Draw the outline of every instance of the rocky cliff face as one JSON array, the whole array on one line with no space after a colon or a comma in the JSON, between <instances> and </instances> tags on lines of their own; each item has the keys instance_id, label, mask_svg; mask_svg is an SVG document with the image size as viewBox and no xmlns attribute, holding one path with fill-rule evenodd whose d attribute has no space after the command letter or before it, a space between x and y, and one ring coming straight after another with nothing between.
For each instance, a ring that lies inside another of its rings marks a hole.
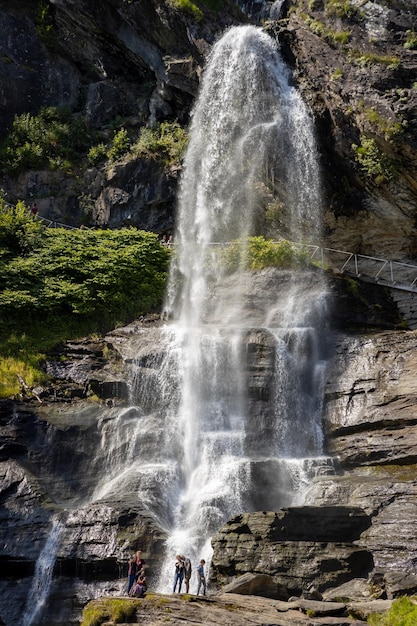
<instances>
[{"instance_id":1,"label":"rocky cliff face","mask_svg":"<svg viewBox=\"0 0 417 626\"><path fill-rule=\"evenodd\" d=\"M415 258L414 240L416 193L416 99L415 76L417 49L414 31L415 7L406 3L316 1L285 2L279 11L268 2L228 2L212 13L203 6L199 17L177 9L175 3L111 0L96 2L55 0L37 4L21 0L2 3L0 18L4 35L1 44L0 67L2 134L6 133L13 116L26 111L36 113L41 105L65 105L88 120L90 127L105 133L118 120L133 134L146 125L173 119L187 124L206 56L216 38L231 24L261 21L279 44L296 82L314 114L321 157L326 213L326 244L339 249L402 260ZM36 198L42 215L60 221L114 226L132 224L161 233L173 228L175 212L175 194L178 172L150 159L131 158L115 167L84 168L76 173L28 172L2 182L10 200ZM282 204L279 189L265 190L265 211ZM278 218L268 226L270 236L277 236Z\"/></svg>"},{"instance_id":2,"label":"rocky cliff face","mask_svg":"<svg viewBox=\"0 0 417 626\"><path fill-rule=\"evenodd\" d=\"M54 379L49 388L34 390L19 402L1 403L0 512L1 559L4 575L0 582L0 614L7 625L21 620L36 565L55 524L61 524L53 577L44 624L76 624L84 603L99 594L123 595L130 552L141 549L149 566L149 586L155 584L169 520L164 519L164 485L148 485L146 503L137 499L138 476L127 471L122 483L112 483L117 459L129 454L128 425L133 419L140 424L138 409L129 402L129 386L132 380L131 365L139 366L150 374L159 366L165 343L158 318L151 316L112 333L102 342L69 343L48 360L47 369ZM284 601L295 594L310 598L313 590L322 596L343 584L359 578L360 589L340 591L342 597L375 597L392 597L415 588L414 569L417 552L413 510L415 495L413 421L412 414L415 335L412 331L382 332L363 338L336 334L326 393L325 427L327 434L326 456L309 466L311 485L306 497L306 506L279 511L279 507L291 504L285 485L291 478L280 478L280 486L269 478L270 467L253 464L258 483L275 493L277 511L242 515L228 523L215 538L210 592L232 583L231 592L258 593ZM247 335L246 358L251 415L264 420L274 364L272 343L255 327ZM383 290L367 302L353 301L350 291L341 289L340 278L328 284L335 305L344 297L346 308L332 319L338 330L356 318L361 327L383 322L381 311L390 309ZM253 311L259 311L263 298L269 303L275 284L285 284L285 274L267 269L248 283ZM145 458L147 446L157 446L153 440L142 440L141 452ZM255 579L243 584L239 577L249 572Z\"/></svg>"},{"instance_id":3,"label":"rocky cliff face","mask_svg":"<svg viewBox=\"0 0 417 626\"><path fill-rule=\"evenodd\" d=\"M304 503L312 508L289 513L296 537L280 535L281 512L269 512L232 520L216 540L212 585L224 585L239 574L254 570L282 597L309 592L313 584L325 595L333 587L360 575L362 596L377 586L380 597L416 590L416 565L414 401L415 335L410 331L391 331L398 323L393 305L374 287L361 288L366 304L354 301L336 280L333 319L338 332L331 347L334 355L327 383L324 421L328 459L312 482ZM56 518L64 525L57 553L48 620L51 625L76 623L84 601L101 593L123 593L126 559L132 550L142 549L152 572L156 572L165 532L158 516L162 492L150 492L156 515L136 501L134 477L126 476L129 496L120 497L100 468L111 467L113 452L123 453L129 448L125 439L106 441L106 425L135 409L127 405L130 361L136 358L149 365L161 351L157 325L143 321L106 337L105 345L89 343L65 345L65 359L51 358L46 364L55 384L18 401L1 403L0 477L2 566L0 614L7 625L20 621L36 562ZM415 51L412 37L415 8L401 3L381 3L289 2L268 23L268 31L278 40L296 81L315 116L326 198L326 243L338 248L404 259L415 257L415 97ZM249 18L234 3L225 3L217 15L205 11L200 21L156 0L50 1L47 19L39 14L31 1L5 1L0 8L2 32L0 67L2 133L16 113L35 112L43 105L67 105L99 130L120 115L130 129L173 118L187 123L206 55L215 39L228 25L266 18L258 3L244 3ZM145 159L131 158L109 167L92 168L72 176L48 171L24 173L3 183L10 200L36 198L43 216L78 224L83 216L81 197L89 197L89 223L112 227L129 223L159 232L173 228L178 171ZM261 416L271 374L271 344L256 328L247 336L251 407ZM340 504L367 523L345 537L345 519L339 528L341 541L304 532L314 509L318 525ZM314 557L300 576L300 553ZM264 294L273 290L273 277L262 277ZM281 574L273 565L282 549ZM265 204L279 200L271 189ZM137 335L139 344L132 349L130 339Z\"/></svg>"}]
</instances>

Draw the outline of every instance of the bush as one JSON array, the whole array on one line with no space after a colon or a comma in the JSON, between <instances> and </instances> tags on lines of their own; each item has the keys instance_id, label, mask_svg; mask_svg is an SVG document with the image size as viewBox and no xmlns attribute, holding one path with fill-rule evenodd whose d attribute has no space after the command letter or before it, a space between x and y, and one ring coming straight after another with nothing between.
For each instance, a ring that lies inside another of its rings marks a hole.
<instances>
[{"instance_id":1,"label":"bush","mask_svg":"<svg viewBox=\"0 0 417 626\"><path fill-rule=\"evenodd\" d=\"M30 213L23 202L19 201L16 206L11 206L6 204L3 198L0 197L0 260L12 256L29 254L38 244L44 231L44 227L41 221Z\"/></svg>"},{"instance_id":2,"label":"bush","mask_svg":"<svg viewBox=\"0 0 417 626\"><path fill-rule=\"evenodd\" d=\"M18 393L17 372L24 378L36 378L24 370L20 361L36 369L42 357L41 353L63 340L95 332L105 332L119 323L125 323L161 304L163 300L170 250L160 245L157 235L132 228L124 228L118 231L45 229L40 221L28 213L20 203L14 208L0 204L0 355L5 359L10 357L16 360L15 370L3 361L3 366L15 371L0 392L7 395ZM11 393L10 380L15 386Z\"/></svg>"},{"instance_id":3,"label":"bush","mask_svg":"<svg viewBox=\"0 0 417 626\"><path fill-rule=\"evenodd\" d=\"M79 159L80 152L85 154L91 141L84 119L72 117L68 109L53 107L42 107L37 116L26 113L14 118L10 133L0 146L0 165L7 173L16 174L26 169L39 169L52 164L54 168L68 170L68 166Z\"/></svg>"},{"instance_id":4,"label":"bush","mask_svg":"<svg viewBox=\"0 0 417 626\"><path fill-rule=\"evenodd\" d=\"M163 160L165 164L179 164L185 151L187 143L187 132L176 122L162 122L151 129L147 128L142 129L138 140L134 145L132 149L137 156Z\"/></svg>"},{"instance_id":5,"label":"bush","mask_svg":"<svg viewBox=\"0 0 417 626\"><path fill-rule=\"evenodd\" d=\"M106 158L106 153L107 151L105 143L100 143L91 147L87 155L88 160L91 165L95 165Z\"/></svg>"},{"instance_id":6,"label":"bush","mask_svg":"<svg viewBox=\"0 0 417 626\"><path fill-rule=\"evenodd\" d=\"M129 150L130 146L130 142L128 134L126 129L122 128L115 133L113 139L112 144L107 154L109 161L113 162L124 156Z\"/></svg>"},{"instance_id":7,"label":"bush","mask_svg":"<svg viewBox=\"0 0 417 626\"><path fill-rule=\"evenodd\" d=\"M394 168L389 158L381 150L374 139L370 138L362 137L360 145L352 144L352 147L355 152L356 159L361 165L366 174L372 178L373 178L376 184L380 184L393 178L395 174Z\"/></svg>"},{"instance_id":8,"label":"bush","mask_svg":"<svg viewBox=\"0 0 417 626\"><path fill-rule=\"evenodd\" d=\"M270 266L283 268L298 267L305 266L308 262L308 257L305 251L299 249L289 242L284 240L277 242L270 240L265 240L262 236L248 238L248 241L237 240L231 243L223 252L223 260L229 272L239 269L259 270Z\"/></svg>"}]
</instances>

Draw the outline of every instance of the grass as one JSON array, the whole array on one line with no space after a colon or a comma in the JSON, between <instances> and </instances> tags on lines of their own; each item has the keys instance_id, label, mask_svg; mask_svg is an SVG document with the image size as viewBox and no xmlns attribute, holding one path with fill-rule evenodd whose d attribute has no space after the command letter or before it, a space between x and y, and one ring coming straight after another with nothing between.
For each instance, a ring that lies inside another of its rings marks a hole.
<instances>
[{"instance_id":1,"label":"grass","mask_svg":"<svg viewBox=\"0 0 417 626\"><path fill-rule=\"evenodd\" d=\"M83 610L80 626L100 626L105 622L111 621L116 624L121 623L131 623L136 620L136 612L140 605L140 600L136 599L104 598L103 599L92 601Z\"/></svg>"}]
</instances>

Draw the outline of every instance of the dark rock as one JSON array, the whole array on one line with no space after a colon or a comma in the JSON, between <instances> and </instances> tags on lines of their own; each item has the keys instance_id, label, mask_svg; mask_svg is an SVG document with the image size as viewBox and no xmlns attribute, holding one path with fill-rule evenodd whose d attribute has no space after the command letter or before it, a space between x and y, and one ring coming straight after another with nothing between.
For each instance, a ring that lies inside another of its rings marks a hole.
<instances>
[{"instance_id":1,"label":"dark rock","mask_svg":"<svg viewBox=\"0 0 417 626\"><path fill-rule=\"evenodd\" d=\"M262 596L270 598L286 600L288 598L288 594L286 590L275 583L271 576L265 575L258 575L247 572L222 588L222 593L232 593L248 595Z\"/></svg>"},{"instance_id":2,"label":"dark rock","mask_svg":"<svg viewBox=\"0 0 417 626\"><path fill-rule=\"evenodd\" d=\"M370 523L370 519L360 511L342 507L326 508L292 507L277 513L267 512L240 515L230 521L212 539L214 552L211 571L212 580L219 584L228 584L234 577L247 572L267 574L273 578L274 582L287 589L288 595L299 595L310 588L313 582L319 592L342 583L354 577L367 575L373 569L373 560L370 552L358 548L352 543L347 542L360 534ZM302 555L306 553L310 554L307 561ZM346 542L340 541L346 535ZM339 526L339 535L335 530Z\"/></svg>"},{"instance_id":3,"label":"dark rock","mask_svg":"<svg viewBox=\"0 0 417 626\"><path fill-rule=\"evenodd\" d=\"M384 576L384 580L388 599L394 599L406 595L414 595L417 591L417 575L411 573L407 573L403 571L399 572L391 571L393 572L387 572Z\"/></svg>"}]
</instances>

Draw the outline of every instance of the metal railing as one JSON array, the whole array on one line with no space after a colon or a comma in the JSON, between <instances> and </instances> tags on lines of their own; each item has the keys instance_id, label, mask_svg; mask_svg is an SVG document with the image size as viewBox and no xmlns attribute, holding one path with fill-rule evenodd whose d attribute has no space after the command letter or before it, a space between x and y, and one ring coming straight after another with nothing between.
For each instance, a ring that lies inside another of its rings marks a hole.
<instances>
[{"instance_id":1,"label":"metal railing","mask_svg":"<svg viewBox=\"0 0 417 626\"><path fill-rule=\"evenodd\" d=\"M77 227L66 224L53 220L51 220L42 216L36 213L36 217L42 221L46 226L48 228L56 228L73 229L77 230L79 228ZM8 202L3 203L8 207L15 208L16 208L16 206ZM30 211L30 208L27 209Z\"/></svg>"},{"instance_id":2,"label":"metal railing","mask_svg":"<svg viewBox=\"0 0 417 626\"><path fill-rule=\"evenodd\" d=\"M307 244L308 245L296 244L306 250L312 251L309 256L311 260L319 261L324 267L328 266L334 271L346 274L368 282L372 282L380 285L412 292L417 292L417 265L395 261L328 248Z\"/></svg>"},{"instance_id":3,"label":"metal railing","mask_svg":"<svg viewBox=\"0 0 417 626\"><path fill-rule=\"evenodd\" d=\"M324 267L328 266L334 271L349 275L367 282L371 282L383 286L417 293L417 265L384 259L310 244L292 243L297 247L310 252L309 257L311 261L317 261ZM37 217L45 223L47 228L54 228L77 229L77 227L54 221L38 215ZM214 242L209 245L229 246L230 242L220 243ZM272 243L280 244L279 240ZM5 202L9 206L15 206Z\"/></svg>"}]
</instances>

